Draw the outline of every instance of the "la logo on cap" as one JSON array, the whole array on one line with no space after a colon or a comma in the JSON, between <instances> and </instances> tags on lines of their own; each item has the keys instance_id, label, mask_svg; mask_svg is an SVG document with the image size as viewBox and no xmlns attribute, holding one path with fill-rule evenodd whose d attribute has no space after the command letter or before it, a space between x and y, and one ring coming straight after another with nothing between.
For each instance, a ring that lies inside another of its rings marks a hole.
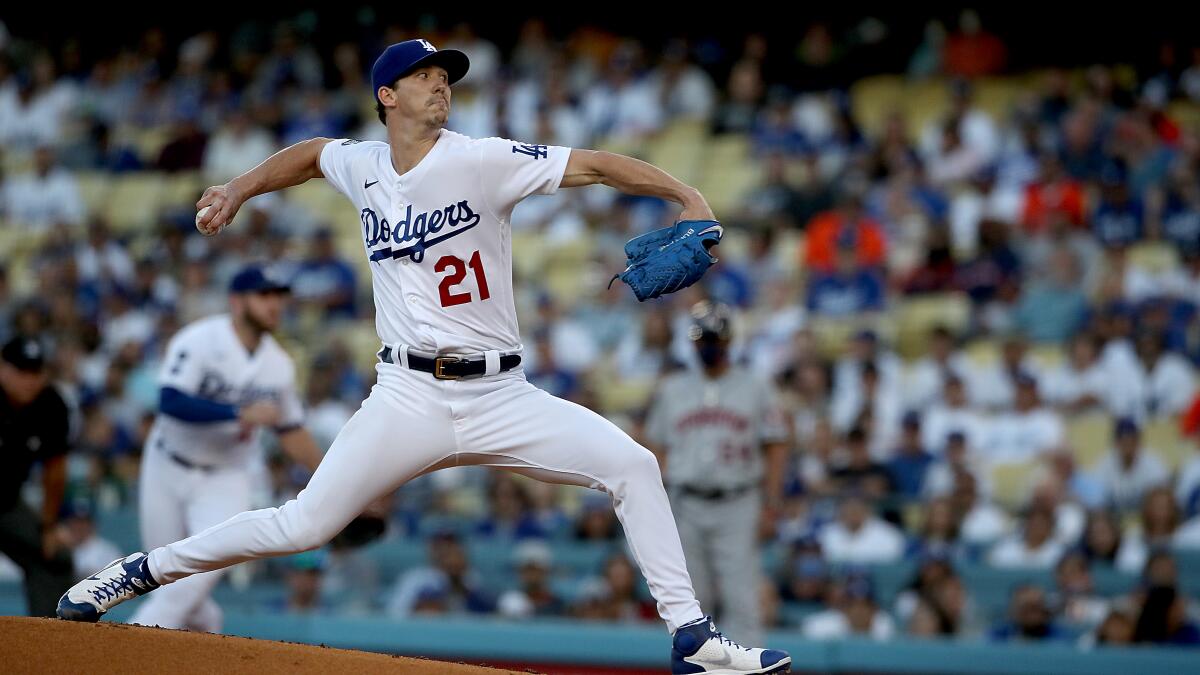
<instances>
[{"instance_id":1,"label":"la logo on cap","mask_svg":"<svg viewBox=\"0 0 1200 675\"><path fill-rule=\"evenodd\" d=\"M427 51L432 52L437 52L437 48L428 41L424 39L418 39L418 41Z\"/></svg>"}]
</instances>

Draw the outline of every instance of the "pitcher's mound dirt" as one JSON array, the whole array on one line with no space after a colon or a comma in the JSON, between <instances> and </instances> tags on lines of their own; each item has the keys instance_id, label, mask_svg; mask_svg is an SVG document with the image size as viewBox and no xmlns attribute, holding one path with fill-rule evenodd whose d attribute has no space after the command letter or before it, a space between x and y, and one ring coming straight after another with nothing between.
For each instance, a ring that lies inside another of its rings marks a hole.
<instances>
[{"instance_id":1,"label":"pitcher's mound dirt","mask_svg":"<svg viewBox=\"0 0 1200 675\"><path fill-rule=\"evenodd\" d=\"M49 619L18 617L0 617L0 672L18 674L50 674L91 675L168 673L206 675L230 673L264 675L280 674L381 673L391 675L520 675L513 671L347 650L109 623L88 624Z\"/></svg>"}]
</instances>

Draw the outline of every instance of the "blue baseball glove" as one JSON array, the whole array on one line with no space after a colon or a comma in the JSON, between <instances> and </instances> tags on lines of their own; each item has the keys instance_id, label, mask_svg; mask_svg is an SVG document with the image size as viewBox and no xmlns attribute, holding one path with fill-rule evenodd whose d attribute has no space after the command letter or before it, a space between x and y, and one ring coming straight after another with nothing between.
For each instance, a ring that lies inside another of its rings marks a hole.
<instances>
[{"instance_id":1,"label":"blue baseball glove","mask_svg":"<svg viewBox=\"0 0 1200 675\"><path fill-rule=\"evenodd\" d=\"M627 267L622 273L615 275L608 285L619 278L631 287L639 301L656 298L664 294L671 293L694 284L717 259L711 256L707 250L719 243L724 230L716 220L689 220L636 237L626 243Z\"/></svg>"}]
</instances>

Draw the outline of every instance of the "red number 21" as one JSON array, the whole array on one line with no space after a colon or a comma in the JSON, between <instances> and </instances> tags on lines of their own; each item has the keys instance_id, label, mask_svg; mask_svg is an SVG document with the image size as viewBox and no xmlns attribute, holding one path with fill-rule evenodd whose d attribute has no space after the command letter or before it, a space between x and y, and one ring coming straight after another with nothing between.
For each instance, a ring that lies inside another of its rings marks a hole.
<instances>
[{"instance_id":1,"label":"red number 21","mask_svg":"<svg viewBox=\"0 0 1200 675\"><path fill-rule=\"evenodd\" d=\"M468 262L453 256L444 256L437 261L434 266L435 272L440 273L451 270L450 274L443 278L439 286L440 301L443 307L449 307L472 302L471 292L451 292L452 288L462 282L466 276L466 269L469 265L475 278L481 301L489 299L490 295L479 252L475 251Z\"/></svg>"}]
</instances>

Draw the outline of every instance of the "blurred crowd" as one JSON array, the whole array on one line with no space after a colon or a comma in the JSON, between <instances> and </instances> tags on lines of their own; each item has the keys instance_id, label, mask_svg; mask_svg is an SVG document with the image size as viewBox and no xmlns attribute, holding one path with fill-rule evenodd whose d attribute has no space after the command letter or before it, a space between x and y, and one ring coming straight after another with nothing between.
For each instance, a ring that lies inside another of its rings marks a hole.
<instances>
[{"instance_id":1,"label":"blurred crowd","mask_svg":"<svg viewBox=\"0 0 1200 675\"><path fill-rule=\"evenodd\" d=\"M1147 429L1168 426L1192 445L1200 435L1200 128L1171 112L1200 102L1200 45L1166 44L1137 71L1106 66L1038 72L1000 115L979 105L976 78L1005 73L1005 43L968 10L950 26L931 21L907 65L909 78L947 82L949 106L917 131L901 112L889 112L877 133L863 128L841 68L884 30L868 21L844 32L819 22L799 32L790 68L769 60L767 39L755 34L716 48L677 39L653 44L585 28L563 37L532 19L503 50L469 25L421 27L421 37L468 53L472 71L455 89L449 127L473 136L499 136L578 147L646 142L679 123L702 124L708 133L748 138L761 178L721 220L747 244L726 253L700 286L648 307L615 290L563 300L527 274L518 280L527 375L536 385L605 413L639 436L645 405L609 407L603 387L649 388L666 373L698 365L686 331L690 303L707 296L737 308L737 362L773 380L792 425L786 505L762 518L762 541L783 553L761 595L772 622L820 639L859 635L1200 644L1196 588L1182 585L1180 557L1200 549L1200 453L1172 459L1147 441ZM61 535L77 546L85 574L115 556L95 534L95 521L135 500L139 449L157 404L156 376L165 343L184 323L225 309L224 283L244 261L268 259L284 267L294 282L294 308L285 333L292 344L321 346L303 353L308 425L326 447L363 398L375 376L348 340L316 341L314 333L369 324L372 308L363 268L338 253L336 229L285 196L248 203L239 227L209 241L194 233L190 203L164 212L153 231L117 234L81 199L79 172L200 172L207 184L225 182L285 145L314 136L382 139L364 74L381 46L413 36L413 27L379 26L367 36L316 49L314 22L297 21L194 34L176 44L152 28L135 44L104 54L87 53L71 40L48 49L0 29L0 233L15 252L0 262L0 342L17 333L41 336L52 347L56 381L77 410L69 512ZM288 564L289 611L339 611L350 605L395 616L456 611L616 620L655 619L607 501L499 474L465 470L424 477L395 496L394 531L427 537L430 565L352 589L356 559L343 553L305 555ZM625 238L671 220L663 204L595 189L530 200L514 216L513 230L618 254ZM918 353L900 355L885 326L900 308L925 298L966 306L962 321L929 322ZM1015 587L1005 616L982 611L972 598L973 569L1043 571L1050 583ZM554 584L555 550L571 541L612 543L613 552L593 578ZM463 540L513 541L514 587L498 588L474 570ZM304 474L270 453L263 467L262 504L277 504L304 485ZM870 569L900 563L915 565L915 576L896 597L881 597ZM997 497L1004 466L1034 467L1015 502ZM1079 420L1103 418L1101 447L1074 447L1068 432ZM1114 571L1136 580L1117 593L1098 591L1092 575ZM830 321L854 325L834 351L820 338Z\"/></svg>"}]
</instances>

